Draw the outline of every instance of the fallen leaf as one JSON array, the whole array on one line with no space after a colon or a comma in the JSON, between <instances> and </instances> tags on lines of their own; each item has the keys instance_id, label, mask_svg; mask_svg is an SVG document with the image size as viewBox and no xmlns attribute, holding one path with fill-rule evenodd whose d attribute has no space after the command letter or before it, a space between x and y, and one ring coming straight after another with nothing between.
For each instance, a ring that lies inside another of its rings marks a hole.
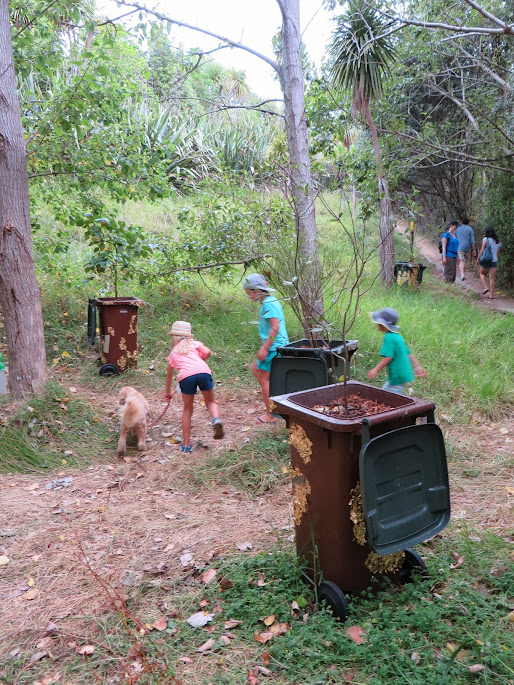
<instances>
[{"instance_id":1,"label":"fallen leaf","mask_svg":"<svg viewBox=\"0 0 514 685\"><path fill-rule=\"evenodd\" d=\"M233 582L227 578L224 578L220 579L220 581L219 586L222 592L223 591L233 588Z\"/></svg>"},{"instance_id":2,"label":"fallen leaf","mask_svg":"<svg viewBox=\"0 0 514 685\"><path fill-rule=\"evenodd\" d=\"M167 620L163 618L159 618L152 624L151 628L156 630L161 631L165 630L167 627Z\"/></svg>"},{"instance_id":3,"label":"fallen leaf","mask_svg":"<svg viewBox=\"0 0 514 685\"><path fill-rule=\"evenodd\" d=\"M193 659L184 655L180 657L180 661L184 663L189 663L187 664L193 663Z\"/></svg>"},{"instance_id":4,"label":"fallen leaf","mask_svg":"<svg viewBox=\"0 0 514 685\"><path fill-rule=\"evenodd\" d=\"M30 659L30 663L34 663L41 660L42 659L49 656L49 654L47 650L43 651L36 652L32 655Z\"/></svg>"},{"instance_id":5,"label":"fallen leaf","mask_svg":"<svg viewBox=\"0 0 514 685\"><path fill-rule=\"evenodd\" d=\"M215 644L215 640L212 638L210 638L203 644L198 648L194 651L201 653L205 653L207 651L211 650L212 648Z\"/></svg>"},{"instance_id":6,"label":"fallen leaf","mask_svg":"<svg viewBox=\"0 0 514 685\"><path fill-rule=\"evenodd\" d=\"M270 640L274 637L274 634L270 631L265 631L261 633L255 630L254 635L254 639L258 642L264 644Z\"/></svg>"},{"instance_id":7,"label":"fallen leaf","mask_svg":"<svg viewBox=\"0 0 514 685\"><path fill-rule=\"evenodd\" d=\"M258 685L259 681L257 668L250 670L247 677L247 682L251 685Z\"/></svg>"},{"instance_id":8,"label":"fallen leaf","mask_svg":"<svg viewBox=\"0 0 514 685\"><path fill-rule=\"evenodd\" d=\"M362 636L364 633L363 629L359 625L355 625L348 628L345 632L350 638L354 642L359 645L366 641Z\"/></svg>"},{"instance_id":9,"label":"fallen leaf","mask_svg":"<svg viewBox=\"0 0 514 685\"><path fill-rule=\"evenodd\" d=\"M266 652L265 652L261 655L263 662L264 666L268 666L270 661L270 654Z\"/></svg>"},{"instance_id":10,"label":"fallen leaf","mask_svg":"<svg viewBox=\"0 0 514 685\"><path fill-rule=\"evenodd\" d=\"M511 622L514 622L514 610L510 612L508 616L508 620Z\"/></svg>"},{"instance_id":11,"label":"fallen leaf","mask_svg":"<svg viewBox=\"0 0 514 685\"><path fill-rule=\"evenodd\" d=\"M485 670L485 666L481 664L474 664L470 666L469 667L469 671L472 673L477 673L481 672Z\"/></svg>"},{"instance_id":12,"label":"fallen leaf","mask_svg":"<svg viewBox=\"0 0 514 685\"><path fill-rule=\"evenodd\" d=\"M34 578L30 577L27 583L27 584L29 587L33 587L35 584Z\"/></svg>"},{"instance_id":13,"label":"fallen leaf","mask_svg":"<svg viewBox=\"0 0 514 685\"><path fill-rule=\"evenodd\" d=\"M263 666L258 665L257 668L258 672L266 676L270 676L272 675L272 671L269 669Z\"/></svg>"},{"instance_id":14,"label":"fallen leaf","mask_svg":"<svg viewBox=\"0 0 514 685\"><path fill-rule=\"evenodd\" d=\"M418 653L414 651L411 655L411 659L416 665L420 663L421 658L419 654Z\"/></svg>"},{"instance_id":15,"label":"fallen leaf","mask_svg":"<svg viewBox=\"0 0 514 685\"><path fill-rule=\"evenodd\" d=\"M230 643L230 639L228 636L224 635L223 634L220 638L220 642L221 642L225 645L229 645Z\"/></svg>"},{"instance_id":16,"label":"fallen leaf","mask_svg":"<svg viewBox=\"0 0 514 685\"><path fill-rule=\"evenodd\" d=\"M216 574L216 570L212 569L209 569L203 573L201 577L203 583L206 585L212 581L215 578Z\"/></svg>"},{"instance_id":17,"label":"fallen leaf","mask_svg":"<svg viewBox=\"0 0 514 685\"><path fill-rule=\"evenodd\" d=\"M180 561L182 566L184 567L188 565L193 559L193 555L190 553L185 553L180 556Z\"/></svg>"},{"instance_id":18,"label":"fallen leaf","mask_svg":"<svg viewBox=\"0 0 514 685\"><path fill-rule=\"evenodd\" d=\"M27 591L23 594L23 598L26 600L30 601L35 599L38 595L39 594L39 590L35 589Z\"/></svg>"},{"instance_id":19,"label":"fallen leaf","mask_svg":"<svg viewBox=\"0 0 514 685\"><path fill-rule=\"evenodd\" d=\"M506 491L507 489L508 494L513 495L514 495L514 487L508 486L506 486Z\"/></svg>"},{"instance_id":20,"label":"fallen leaf","mask_svg":"<svg viewBox=\"0 0 514 685\"><path fill-rule=\"evenodd\" d=\"M300 608L298 603L295 599L291 604L291 614L293 617L295 616L299 617L300 613Z\"/></svg>"},{"instance_id":21,"label":"fallen leaf","mask_svg":"<svg viewBox=\"0 0 514 685\"><path fill-rule=\"evenodd\" d=\"M229 630L243 623L241 622L243 621L232 619L228 619L224 624L224 629Z\"/></svg>"},{"instance_id":22,"label":"fallen leaf","mask_svg":"<svg viewBox=\"0 0 514 685\"><path fill-rule=\"evenodd\" d=\"M263 623L267 626L271 626L275 621L275 614L272 614L263 619Z\"/></svg>"},{"instance_id":23,"label":"fallen leaf","mask_svg":"<svg viewBox=\"0 0 514 685\"><path fill-rule=\"evenodd\" d=\"M237 548L241 551L245 551L253 549L251 548L253 547L251 542L247 541L240 543L237 546Z\"/></svg>"},{"instance_id":24,"label":"fallen leaf","mask_svg":"<svg viewBox=\"0 0 514 685\"><path fill-rule=\"evenodd\" d=\"M45 633L50 634L55 632L59 629L58 628L56 624L52 622L48 622L48 623L45 629Z\"/></svg>"},{"instance_id":25,"label":"fallen leaf","mask_svg":"<svg viewBox=\"0 0 514 685\"><path fill-rule=\"evenodd\" d=\"M289 631L291 627L289 623L282 623L278 622L270 626L270 631L274 635L280 635L284 634Z\"/></svg>"},{"instance_id":26,"label":"fallen leaf","mask_svg":"<svg viewBox=\"0 0 514 685\"><path fill-rule=\"evenodd\" d=\"M50 651L55 647L55 643L52 637L48 636L44 636L41 640L40 639L36 646L37 648L38 649Z\"/></svg>"},{"instance_id":27,"label":"fallen leaf","mask_svg":"<svg viewBox=\"0 0 514 685\"><path fill-rule=\"evenodd\" d=\"M80 647L77 647L77 653L81 655L89 655L93 653L95 649L96 648L92 645L87 644L89 645L84 645Z\"/></svg>"},{"instance_id":28,"label":"fallen leaf","mask_svg":"<svg viewBox=\"0 0 514 685\"><path fill-rule=\"evenodd\" d=\"M460 555L456 552L452 552L452 555L456 561L456 563L450 565L450 569L454 569L458 568L463 565L465 559L464 556Z\"/></svg>"},{"instance_id":29,"label":"fallen leaf","mask_svg":"<svg viewBox=\"0 0 514 685\"><path fill-rule=\"evenodd\" d=\"M187 619L187 623L193 627L197 628L198 627L202 627L209 623L214 618L214 614L210 614L206 612L197 612L192 615Z\"/></svg>"},{"instance_id":30,"label":"fallen leaf","mask_svg":"<svg viewBox=\"0 0 514 685\"><path fill-rule=\"evenodd\" d=\"M205 599L200 601L199 606L203 609L207 606L209 605L209 601Z\"/></svg>"}]
</instances>

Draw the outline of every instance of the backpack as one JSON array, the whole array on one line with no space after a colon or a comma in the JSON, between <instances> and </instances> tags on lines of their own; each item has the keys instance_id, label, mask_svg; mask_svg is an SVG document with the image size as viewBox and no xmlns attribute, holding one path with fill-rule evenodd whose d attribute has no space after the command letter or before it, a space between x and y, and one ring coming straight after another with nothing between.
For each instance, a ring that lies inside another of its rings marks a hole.
<instances>
[{"instance_id":1,"label":"backpack","mask_svg":"<svg viewBox=\"0 0 514 685\"><path fill-rule=\"evenodd\" d=\"M442 240L445 235L449 233L448 231L445 231L442 236L439 242L438 247L440 253L442 254L443 252ZM447 240L448 242L448 237Z\"/></svg>"}]
</instances>

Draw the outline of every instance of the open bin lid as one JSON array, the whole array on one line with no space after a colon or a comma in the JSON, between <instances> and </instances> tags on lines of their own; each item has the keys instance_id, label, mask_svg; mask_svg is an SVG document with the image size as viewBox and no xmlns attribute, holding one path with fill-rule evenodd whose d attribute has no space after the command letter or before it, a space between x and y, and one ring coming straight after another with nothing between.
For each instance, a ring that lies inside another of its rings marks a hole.
<instances>
[{"instance_id":1,"label":"open bin lid","mask_svg":"<svg viewBox=\"0 0 514 685\"><path fill-rule=\"evenodd\" d=\"M295 392L310 389L314 387L325 386L328 381L328 367L326 361L322 358L318 357L314 358L298 357L274 357L271 364L270 377L270 396L281 395L286 392Z\"/></svg>"},{"instance_id":2,"label":"open bin lid","mask_svg":"<svg viewBox=\"0 0 514 685\"><path fill-rule=\"evenodd\" d=\"M367 541L377 553L384 555L399 551L428 539L446 527L450 517L450 499L446 455L442 430L435 424L428 424L411 426L388 432L369 441L361 450L359 464L362 502L367 533Z\"/></svg>"}]
</instances>

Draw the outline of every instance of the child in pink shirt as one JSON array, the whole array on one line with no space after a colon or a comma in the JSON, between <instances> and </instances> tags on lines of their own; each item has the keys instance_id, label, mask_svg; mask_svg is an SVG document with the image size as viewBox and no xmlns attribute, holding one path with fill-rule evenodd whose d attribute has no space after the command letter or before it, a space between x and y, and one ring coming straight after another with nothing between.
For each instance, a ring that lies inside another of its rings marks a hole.
<instances>
[{"instance_id":1,"label":"child in pink shirt","mask_svg":"<svg viewBox=\"0 0 514 685\"><path fill-rule=\"evenodd\" d=\"M191 331L191 323L182 321L174 321L170 333L174 347L168 358L169 364L166 377L165 396L168 401L171 397L171 386L174 370L178 371L177 381L178 379L183 402L182 424L183 434L183 442L181 446L181 452L192 453L191 434L191 424L194 402L194 397L198 387L202 392L206 406L212 418L210 425L214 428L214 439L221 439L224 435L223 423L218 415L218 407L214 399L214 387L211 370L205 360L210 356L211 352L203 343L194 340Z\"/></svg>"}]
</instances>

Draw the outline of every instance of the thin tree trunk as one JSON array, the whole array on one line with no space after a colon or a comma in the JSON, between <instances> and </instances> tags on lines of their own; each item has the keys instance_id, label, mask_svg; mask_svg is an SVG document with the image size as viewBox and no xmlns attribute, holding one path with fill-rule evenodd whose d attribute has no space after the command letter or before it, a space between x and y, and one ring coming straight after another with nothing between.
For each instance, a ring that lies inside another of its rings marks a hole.
<instances>
[{"instance_id":1,"label":"thin tree trunk","mask_svg":"<svg viewBox=\"0 0 514 685\"><path fill-rule=\"evenodd\" d=\"M47 379L46 355L39 286L36 279L32 253L29 198L25 140L23 134L19 104L17 95L9 21L8 0L0 0L0 305L6 330L9 372L9 390L14 400L20 400L40 390Z\"/></svg>"},{"instance_id":2,"label":"thin tree trunk","mask_svg":"<svg viewBox=\"0 0 514 685\"><path fill-rule=\"evenodd\" d=\"M391 221L391 202L389 193L388 184L384 176L380 152L380 148L376 126L369 108L369 104L365 99L362 109L369 126L372 138L374 153L377 166L378 183L378 187L380 202L379 249L380 277L383 282L389 286L393 284L394 250L393 228Z\"/></svg>"},{"instance_id":3,"label":"thin tree trunk","mask_svg":"<svg viewBox=\"0 0 514 685\"><path fill-rule=\"evenodd\" d=\"M290 162L291 189L297 218L300 261L299 268L301 280L300 293L304 315L303 327L310 339L312 325L324 320L324 313L314 205L308 137L305 113L304 80L302 62L302 40L300 28L299 0L277 0L282 14L282 65L278 68L284 99L285 120Z\"/></svg>"}]
</instances>

